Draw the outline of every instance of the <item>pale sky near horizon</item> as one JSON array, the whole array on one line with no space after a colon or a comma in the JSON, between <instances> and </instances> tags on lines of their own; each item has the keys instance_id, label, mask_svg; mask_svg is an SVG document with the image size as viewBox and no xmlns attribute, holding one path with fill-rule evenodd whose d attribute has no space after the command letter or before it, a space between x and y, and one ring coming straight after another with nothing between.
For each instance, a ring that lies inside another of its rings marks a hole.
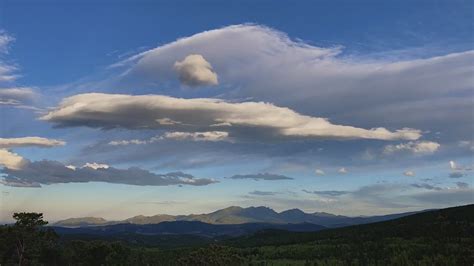
<instances>
[{"instance_id":1,"label":"pale sky near horizon","mask_svg":"<svg viewBox=\"0 0 474 266\"><path fill-rule=\"evenodd\" d=\"M9 221L12 213L18 211L39 211L49 220L86 216L122 219L137 215L205 213L230 206L267 206L279 211L296 208L309 212L325 212L347 215L385 214L474 203L473 175L474 131L474 12L470 1L302 1L150 1L0 0L0 221Z\"/></svg>"}]
</instances>

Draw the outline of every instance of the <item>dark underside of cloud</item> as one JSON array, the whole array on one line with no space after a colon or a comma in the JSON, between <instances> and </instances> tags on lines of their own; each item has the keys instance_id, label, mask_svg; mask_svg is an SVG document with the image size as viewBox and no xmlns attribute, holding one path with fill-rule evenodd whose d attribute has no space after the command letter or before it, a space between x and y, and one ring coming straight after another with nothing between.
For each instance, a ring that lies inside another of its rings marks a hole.
<instances>
[{"instance_id":1,"label":"dark underside of cloud","mask_svg":"<svg viewBox=\"0 0 474 266\"><path fill-rule=\"evenodd\" d=\"M292 180L293 178L282 175L266 173L260 173L256 174L252 174L240 175L236 175L226 178L233 179L253 179L258 181L259 180L272 180L270 181L279 180Z\"/></svg>"},{"instance_id":2,"label":"dark underside of cloud","mask_svg":"<svg viewBox=\"0 0 474 266\"><path fill-rule=\"evenodd\" d=\"M84 167L72 169L59 162L55 161L43 160L44 161L28 162L24 167L16 170L5 168L2 171L4 178L1 182L5 185L11 186L32 187L39 187L43 185L67 183L104 182L109 183L145 186L191 185L201 186L218 182L208 178L195 178L194 176L180 172L175 172L164 174L156 174L137 167L133 167L126 169L119 169L111 167L94 169L90 167Z\"/></svg>"},{"instance_id":3,"label":"dark underside of cloud","mask_svg":"<svg viewBox=\"0 0 474 266\"><path fill-rule=\"evenodd\" d=\"M335 190L329 191L310 191L305 189L301 191L312 194L314 194L322 196L339 196L344 195L350 193L349 191L333 191Z\"/></svg>"}]
</instances>

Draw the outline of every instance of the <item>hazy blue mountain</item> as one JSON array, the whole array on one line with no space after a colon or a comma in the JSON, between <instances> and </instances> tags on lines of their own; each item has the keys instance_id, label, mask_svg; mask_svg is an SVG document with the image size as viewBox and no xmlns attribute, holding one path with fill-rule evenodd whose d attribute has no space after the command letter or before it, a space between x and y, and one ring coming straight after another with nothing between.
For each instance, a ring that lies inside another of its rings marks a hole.
<instances>
[{"instance_id":1,"label":"hazy blue mountain","mask_svg":"<svg viewBox=\"0 0 474 266\"><path fill-rule=\"evenodd\" d=\"M378 216L362 217L350 217L321 212L310 213L306 213L298 209L291 209L279 213L270 208L261 206L244 208L236 206L232 206L211 213L203 214L179 215L175 216L162 214L151 216L145 216L141 215L133 217L120 221L108 221L102 218L87 217L81 218L72 218L56 222L54 225L64 227L79 227L105 225L120 224L135 224L142 225L176 221L196 221L216 225L256 223L273 224L295 224L308 223L320 225L327 227L340 227L349 225L362 224L389 220L413 214L418 212L413 212Z\"/></svg>"}]
</instances>

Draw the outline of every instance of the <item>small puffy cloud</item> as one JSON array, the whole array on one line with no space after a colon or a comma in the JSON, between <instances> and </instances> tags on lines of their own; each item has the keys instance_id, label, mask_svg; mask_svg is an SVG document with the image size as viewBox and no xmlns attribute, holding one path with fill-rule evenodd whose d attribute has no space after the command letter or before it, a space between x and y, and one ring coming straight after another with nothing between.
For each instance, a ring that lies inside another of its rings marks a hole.
<instances>
[{"instance_id":1,"label":"small puffy cloud","mask_svg":"<svg viewBox=\"0 0 474 266\"><path fill-rule=\"evenodd\" d=\"M459 169L458 168L457 164L453 161L449 161L449 163L450 169L455 170Z\"/></svg>"},{"instance_id":2,"label":"small puffy cloud","mask_svg":"<svg viewBox=\"0 0 474 266\"><path fill-rule=\"evenodd\" d=\"M80 168L62 164L61 162L47 160L31 162L26 160L21 168L4 168L1 172L3 176L2 184L10 186L37 187L43 185L69 183L102 182L120 184L124 184L142 186L153 186L186 185L201 186L219 182L209 178L197 178L191 175L180 172L175 172L164 174L156 174L137 167L133 167L126 169L119 169L101 164L93 163L87 164Z\"/></svg>"},{"instance_id":3,"label":"small puffy cloud","mask_svg":"<svg viewBox=\"0 0 474 266\"><path fill-rule=\"evenodd\" d=\"M410 176L411 177L415 176L415 172L410 170L406 171L403 173L405 176Z\"/></svg>"},{"instance_id":4,"label":"small puffy cloud","mask_svg":"<svg viewBox=\"0 0 474 266\"><path fill-rule=\"evenodd\" d=\"M419 130L405 128L393 131L382 128L363 129L350 126L332 124L327 119L300 114L288 108L279 107L269 103L259 102L252 102L232 103L217 99L201 98L185 99L159 95L142 95L138 96L114 94L90 93L76 95L63 100L61 104L45 115L41 117L42 120L51 122L61 127L84 126L107 129L115 128L142 129L174 129L178 131L189 132L215 131L228 132L230 136L245 137L309 139L367 139L390 140L405 139L412 140L417 139L422 135ZM164 118L179 122L178 124L159 124L156 120Z\"/></svg>"},{"instance_id":5,"label":"small puffy cloud","mask_svg":"<svg viewBox=\"0 0 474 266\"><path fill-rule=\"evenodd\" d=\"M338 191L334 190L322 191L313 191L305 190L304 188L303 192L311 194L315 194L319 196L334 197L336 197L344 195L351 193L352 192L346 191Z\"/></svg>"},{"instance_id":6,"label":"small puffy cloud","mask_svg":"<svg viewBox=\"0 0 474 266\"><path fill-rule=\"evenodd\" d=\"M90 168L95 170L100 169L108 169L110 166L106 164L103 164L94 162L92 163L88 163L84 164L82 168ZM71 167L69 166L65 166L67 167L71 169Z\"/></svg>"},{"instance_id":7,"label":"small puffy cloud","mask_svg":"<svg viewBox=\"0 0 474 266\"><path fill-rule=\"evenodd\" d=\"M217 75L213 70L211 65L202 55L196 54L191 54L186 57L181 61L174 62L174 68L178 75L180 81L184 84L191 87L207 85L218 85L218 79Z\"/></svg>"},{"instance_id":8,"label":"small puffy cloud","mask_svg":"<svg viewBox=\"0 0 474 266\"><path fill-rule=\"evenodd\" d=\"M440 144L435 142L429 141L409 141L411 142L396 144L398 145L388 145L384 147L383 153L386 154L392 154L400 152L408 152L419 155L427 154L431 154L435 152L439 149L440 145Z\"/></svg>"},{"instance_id":9,"label":"small puffy cloud","mask_svg":"<svg viewBox=\"0 0 474 266\"><path fill-rule=\"evenodd\" d=\"M65 142L61 140L43 138L41 137L21 137L19 138L0 138L0 148L4 148L25 147L29 147L33 146L40 147L49 147L60 146L65 145Z\"/></svg>"},{"instance_id":10,"label":"small puffy cloud","mask_svg":"<svg viewBox=\"0 0 474 266\"><path fill-rule=\"evenodd\" d=\"M5 149L0 149L0 166L16 170L20 169L28 162L23 157L17 154L12 152Z\"/></svg>"},{"instance_id":11,"label":"small puffy cloud","mask_svg":"<svg viewBox=\"0 0 474 266\"><path fill-rule=\"evenodd\" d=\"M76 166L72 165L66 165L65 167L72 170L76 170L78 168Z\"/></svg>"},{"instance_id":12,"label":"small puffy cloud","mask_svg":"<svg viewBox=\"0 0 474 266\"><path fill-rule=\"evenodd\" d=\"M325 172L324 171L320 169L316 169L315 172L316 175L321 175L319 176L325 175Z\"/></svg>"},{"instance_id":13,"label":"small puffy cloud","mask_svg":"<svg viewBox=\"0 0 474 266\"><path fill-rule=\"evenodd\" d=\"M248 193L249 195L258 196L272 196L278 194L277 192L264 191L260 191L256 190Z\"/></svg>"},{"instance_id":14,"label":"small puffy cloud","mask_svg":"<svg viewBox=\"0 0 474 266\"><path fill-rule=\"evenodd\" d=\"M282 180L292 180L293 178L282 175L266 173L260 173L256 174L238 175L235 175L227 178L234 179L253 179L257 181L260 180L267 180L271 181Z\"/></svg>"},{"instance_id":15,"label":"small puffy cloud","mask_svg":"<svg viewBox=\"0 0 474 266\"><path fill-rule=\"evenodd\" d=\"M343 174L349 173L348 172L348 171L345 167L341 167L343 168L338 169L338 173Z\"/></svg>"}]
</instances>

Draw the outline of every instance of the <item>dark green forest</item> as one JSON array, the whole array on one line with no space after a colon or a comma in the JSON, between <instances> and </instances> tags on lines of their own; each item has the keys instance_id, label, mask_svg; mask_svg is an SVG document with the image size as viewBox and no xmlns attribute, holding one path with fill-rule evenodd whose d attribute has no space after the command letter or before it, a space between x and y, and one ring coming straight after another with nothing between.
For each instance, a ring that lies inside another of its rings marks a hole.
<instances>
[{"instance_id":1,"label":"dark green forest","mask_svg":"<svg viewBox=\"0 0 474 266\"><path fill-rule=\"evenodd\" d=\"M425 212L389 221L324 230L316 232L292 232L277 230L265 230L251 235L235 238L209 239L200 242L191 236L177 236L170 238L174 245L159 244L153 245L137 242L103 237L99 239L82 235L63 237L56 234L39 213L15 213L13 217L17 223L0 227L0 245L1 265L474 265L474 204ZM166 242L166 238L158 238Z\"/></svg>"}]
</instances>

